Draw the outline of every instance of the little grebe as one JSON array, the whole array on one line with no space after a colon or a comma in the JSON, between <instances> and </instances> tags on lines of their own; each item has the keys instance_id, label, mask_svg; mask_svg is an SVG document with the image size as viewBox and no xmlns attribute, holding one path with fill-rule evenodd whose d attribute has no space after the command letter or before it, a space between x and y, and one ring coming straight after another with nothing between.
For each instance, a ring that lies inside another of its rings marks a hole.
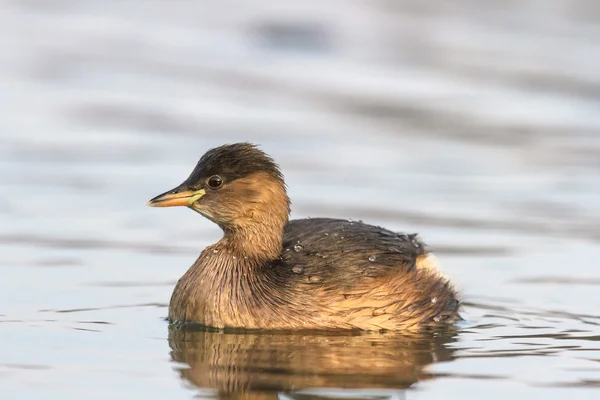
<instances>
[{"instance_id":1,"label":"little grebe","mask_svg":"<svg viewBox=\"0 0 600 400\"><path fill-rule=\"evenodd\" d=\"M187 180L177 187L150 200L149 205L156 207L187 206L220 226L225 234L220 241L204 249L197 260L178 282L172 295L169 308L169 320L176 323L193 322L215 328L232 328L282 330L304 329L412 330L443 325L457 321L459 304L456 291L438 270L434 258L416 235L401 234L360 222L326 218L310 218L289 221L290 203L282 174L274 160L250 143L239 143L210 149L200 160Z\"/></svg>"}]
</instances>

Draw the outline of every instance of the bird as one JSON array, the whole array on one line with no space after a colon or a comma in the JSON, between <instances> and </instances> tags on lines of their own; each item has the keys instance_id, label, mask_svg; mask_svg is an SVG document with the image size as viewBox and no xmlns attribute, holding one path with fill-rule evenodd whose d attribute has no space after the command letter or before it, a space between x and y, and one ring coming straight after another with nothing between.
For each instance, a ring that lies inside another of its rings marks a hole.
<instances>
[{"instance_id":1,"label":"bird","mask_svg":"<svg viewBox=\"0 0 600 400\"><path fill-rule=\"evenodd\" d=\"M195 262L176 283L169 303L168 322L182 327L191 324L214 329L264 330L268 331L327 330L385 331L423 331L451 325L461 319L459 294L450 280L440 270L437 259L418 234L400 233L363 222L336 218L316 217L290 220L291 203L281 169L275 161L255 144L244 142L224 145L210 149L202 156L187 179L178 186L151 199L147 204L152 207L188 207L219 226L224 234L219 241L204 248Z\"/></svg>"}]
</instances>

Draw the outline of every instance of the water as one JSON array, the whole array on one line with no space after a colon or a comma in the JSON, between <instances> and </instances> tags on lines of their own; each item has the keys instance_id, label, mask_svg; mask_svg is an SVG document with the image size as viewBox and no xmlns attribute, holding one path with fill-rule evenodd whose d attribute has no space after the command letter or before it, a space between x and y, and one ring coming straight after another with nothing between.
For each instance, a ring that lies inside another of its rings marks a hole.
<instances>
[{"instance_id":1,"label":"water","mask_svg":"<svg viewBox=\"0 0 600 400\"><path fill-rule=\"evenodd\" d=\"M600 385L599 241L600 199L600 8L595 1L446 2L427 5L417 1L293 1L280 5L262 1L233 2L89 1L4 1L0 10L0 251L0 390L3 399L62 399L235 397L297 399L333 397L381 397L399 399L476 398L597 398ZM203 247L219 239L219 229L187 209L158 210L144 207L148 199L181 183L207 148L240 139L256 142L277 159L284 170L293 202L293 217L328 216L360 220L407 233L418 232L436 251L445 272L457 283L464 297L464 322L455 329L435 336L300 334L274 335L169 331L164 319L172 288Z\"/></svg>"}]
</instances>

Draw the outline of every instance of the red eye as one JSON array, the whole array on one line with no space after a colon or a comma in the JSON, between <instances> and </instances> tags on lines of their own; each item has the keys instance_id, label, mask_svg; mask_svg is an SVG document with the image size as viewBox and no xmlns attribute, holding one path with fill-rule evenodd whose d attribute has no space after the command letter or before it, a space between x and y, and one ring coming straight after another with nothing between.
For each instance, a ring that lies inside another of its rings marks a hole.
<instances>
[{"instance_id":1,"label":"red eye","mask_svg":"<svg viewBox=\"0 0 600 400\"><path fill-rule=\"evenodd\" d=\"M207 184L210 188L215 189L219 188L222 185L223 181L221 177L217 175L213 175L207 180Z\"/></svg>"}]
</instances>

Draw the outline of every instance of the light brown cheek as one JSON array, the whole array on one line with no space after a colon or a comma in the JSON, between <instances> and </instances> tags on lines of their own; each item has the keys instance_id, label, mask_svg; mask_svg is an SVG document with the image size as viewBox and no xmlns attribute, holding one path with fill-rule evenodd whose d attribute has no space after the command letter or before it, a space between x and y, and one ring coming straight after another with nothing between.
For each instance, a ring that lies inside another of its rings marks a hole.
<instances>
[{"instance_id":1,"label":"light brown cheek","mask_svg":"<svg viewBox=\"0 0 600 400\"><path fill-rule=\"evenodd\" d=\"M204 202L201 204L196 204L194 208L203 215L215 222L219 223L224 222L229 222L232 218L228 209L221 204L216 203L211 201L212 202Z\"/></svg>"},{"instance_id":2,"label":"light brown cheek","mask_svg":"<svg viewBox=\"0 0 600 400\"><path fill-rule=\"evenodd\" d=\"M230 207L226 206L218 206L216 214L218 219L224 222L232 223L240 219L241 217L240 212L241 210L234 209Z\"/></svg>"}]
</instances>

